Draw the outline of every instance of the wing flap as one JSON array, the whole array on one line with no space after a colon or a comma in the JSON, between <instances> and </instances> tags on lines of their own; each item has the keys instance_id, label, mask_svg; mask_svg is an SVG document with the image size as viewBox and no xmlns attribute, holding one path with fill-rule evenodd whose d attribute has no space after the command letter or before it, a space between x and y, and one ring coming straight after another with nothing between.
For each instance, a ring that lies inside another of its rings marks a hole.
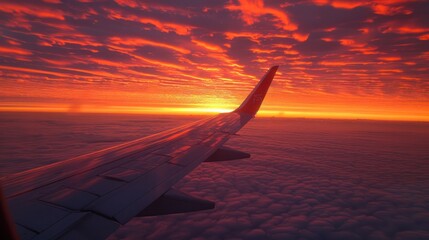
<instances>
[{"instance_id":1,"label":"wing flap","mask_svg":"<svg viewBox=\"0 0 429 240\"><path fill-rule=\"evenodd\" d=\"M215 208L215 203L211 201L206 200L194 197L182 192L181 192L173 188L168 191L137 215L137 217L152 216L164 215L171 214L191 212L196 211L209 210Z\"/></svg>"},{"instance_id":2,"label":"wing flap","mask_svg":"<svg viewBox=\"0 0 429 240\"><path fill-rule=\"evenodd\" d=\"M99 175L100 176L104 178L113 179L119 181L127 182L131 182L144 174L144 172L131 169L127 168L123 168L122 166L107 171Z\"/></svg>"},{"instance_id":3,"label":"wing flap","mask_svg":"<svg viewBox=\"0 0 429 240\"><path fill-rule=\"evenodd\" d=\"M230 148L226 147L221 147L212 154L209 158L204 161L207 162L213 162L226 161L242 159L246 158L250 158L250 154Z\"/></svg>"},{"instance_id":4,"label":"wing flap","mask_svg":"<svg viewBox=\"0 0 429 240\"><path fill-rule=\"evenodd\" d=\"M92 202L97 199L98 196L90 193L66 187L58 191L56 191L39 199L42 201L72 210L81 210Z\"/></svg>"},{"instance_id":5,"label":"wing flap","mask_svg":"<svg viewBox=\"0 0 429 240\"><path fill-rule=\"evenodd\" d=\"M114 221L110 220L92 213L86 215L77 222L73 224L71 228L62 235L58 237L58 239L65 240L75 240L77 239L82 240L86 240L105 239L118 228L120 227L120 224ZM40 240L45 239L41 234ZM52 238L57 240L57 237Z\"/></svg>"},{"instance_id":6,"label":"wing flap","mask_svg":"<svg viewBox=\"0 0 429 240\"><path fill-rule=\"evenodd\" d=\"M73 226L83 219L86 216L91 213L81 212L75 212L68 214L68 215L57 222L51 227L45 231L44 231L31 240L34 240L57 239L58 238L66 232L70 230Z\"/></svg>"},{"instance_id":7,"label":"wing flap","mask_svg":"<svg viewBox=\"0 0 429 240\"><path fill-rule=\"evenodd\" d=\"M73 187L80 190L99 196L102 196L124 185L125 183L111 179L103 178L98 176L90 179L78 185L74 184L70 184L67 186Z\"/></svg>"},{"instance_id":8,"label":"wing flap","mask_svg":"<svg viewBox=\"0 0 429 240\"><path fill-rule=\"evenodd\" d=\"M148 155L142 156L132 161L130 161L122 165L122 167L137 170L146 172L156 168L156 167L165 163L172 159L172 157L163 155L149 154Z\"/></svg>"},{"instance_id":9,"label":"wing flap","mask_svg":"<svg viewBox=\"0 0 429 240\"><path fill-rule=\"evenodd\" d=\"M64 209L59 208L37 200L34 200L30 202L25 202L17 203L13 202L10 207L14 221L18 224L28 229L37 233L40 233L49 228L59 221L67 216L71 212Z\"/></svg>"},{"instance_id":10,"label":"wing flap","mask_svg":"<svg viewBox=\"0 0 429 240\"><path fill-rule=\"evenodd\" d=\"M196 145L181 155L178 156L170 160L169 162L178 165L183 166L187 166L193 162L199 157L203 157L209 154L212 150L212 149L203 145Z\"/></svg>"},{"instance_id":11,"label":"wing flap","mask_svg":"<svg viewBox=\"0 0 429 240\"><path fill-rule=\"evenodd\" d=\"M109 218L115 219L122 223L128 222L127 221L143 209L162 194L156 195L151 195L152 191L162 185L166 181L168 180L167 176L175 176L183 167L167 163L156 168L133 181L101 197L92 203L87 209ZM130 213L118 215L128 208L136 208L136 210L130 212ZM137 201L144 197L146 201Z\"/></svg>"}]
</instances>

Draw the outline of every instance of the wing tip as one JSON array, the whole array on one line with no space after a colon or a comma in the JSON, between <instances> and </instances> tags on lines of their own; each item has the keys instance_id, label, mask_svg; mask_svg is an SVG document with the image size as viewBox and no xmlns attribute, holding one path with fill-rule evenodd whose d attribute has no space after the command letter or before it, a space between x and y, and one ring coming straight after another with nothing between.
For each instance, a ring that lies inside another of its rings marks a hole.
<instances>
[{"instance_id":1,"label":"wing tip","mask_svg":"<svg viewBox=\"0 0 429 240\"><path fill-rule=\"evenodd\" d=\"M252 116L256 115L264 99L266 94L277 71L279 67L279 65L274 65L269 69L252 91L243 102L234 112L240 113L244 113L248 114Z\"/></svg>"}]
</instances>

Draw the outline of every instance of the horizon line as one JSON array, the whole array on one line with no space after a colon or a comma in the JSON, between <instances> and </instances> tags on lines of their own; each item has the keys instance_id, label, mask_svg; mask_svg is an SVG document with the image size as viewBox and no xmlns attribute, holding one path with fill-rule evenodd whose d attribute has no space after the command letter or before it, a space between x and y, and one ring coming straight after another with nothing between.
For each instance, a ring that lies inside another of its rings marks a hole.
<instances>
[{"instance_id":1,"label":"horizon line","mask_svg":"<svg viewBox=\"0 0 429 240\"><path fill-rule=\"evenodd\" d=\"M211 108L186 108L174 107L170 108L160 107L147 107L125 106L112 106L101 108L72 109L65 107L8 107L0 106L0 113L54 113L77 114L113 114L134 115L185 116L207 116L230 112L235 109ZM392 115L384 114L374 114L350 112L326 112L303 111L267 110L261 109L256 116L259 118L278 118L301 119L315 119L338 120L357 120L380 121L411 122L429 122L429 116Z\"/></svg>"}]
</instances>

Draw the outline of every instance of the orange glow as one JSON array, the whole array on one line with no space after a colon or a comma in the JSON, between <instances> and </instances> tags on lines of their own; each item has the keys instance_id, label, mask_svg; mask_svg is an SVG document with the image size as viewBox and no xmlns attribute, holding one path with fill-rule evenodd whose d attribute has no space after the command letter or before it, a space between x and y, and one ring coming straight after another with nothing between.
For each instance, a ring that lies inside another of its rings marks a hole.
<instances>
[{"instance_id":1,"label":"orange glow","mask_svg":"<svg viewBox=\"0 0 429 240\"><path fill-rule=\"evenodd\" d=\"M370 99L356 99L345 97L343 102L340 101L327 104L317 104L313 99L303 104L301 99L289 99L290 106L270 106L264 105L258 114L258 117L302 118L318 118L341 119L361 119L384 120L409 121L429 121L428 109L425 109L423 103L409 103L405 102L399 105L393 101L388 101L376 104ZM170 115L211 115L219 113L232 111L236 106L227 105L214 107L209 105L205 106L187 107L163 107L155 106L151 107L133 106L111 106L84 104L77 107L73 105L63 104L55 104L35 103L30 106L18 103L10 103L6 105L4 103L0 105L0 111L13 112L64 112L97 113L151 114ZM363 106L356 105L364 103L369 105ZM298 100L302 103L294 102Z\"/></svg>"}]
</instances>

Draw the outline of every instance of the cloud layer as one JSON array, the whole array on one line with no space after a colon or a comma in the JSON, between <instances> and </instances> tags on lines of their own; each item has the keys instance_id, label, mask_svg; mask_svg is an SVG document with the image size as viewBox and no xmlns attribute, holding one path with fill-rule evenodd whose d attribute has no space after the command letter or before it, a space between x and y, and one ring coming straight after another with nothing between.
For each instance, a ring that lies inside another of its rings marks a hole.
<instances>
[{"instance_id":1,"label":"cloud layer","mask_svg":"<svg viewBox=\"0 0 429 240\"><path fill-rule=\"evenodd\" d=\"M254 119L239 134L229 141L226 145L253 154L251 159L217 163L204 163L177 184L176 188L189 194L216 202L216 208L211 211L155 217L136 218L114 233L109 239L357 239L427 239L429 235L429 184L427 159L429 136L427 123L417 123L284 119ZM170 118L112 115L64 115L54 114L42 115L30 114L22 115L0 114L1 126L3 134L0 138L2 153L0 161L2 174L15 172L57 161L136 138L195 120L194 118Z\"/></svg>"}]
</instances>

